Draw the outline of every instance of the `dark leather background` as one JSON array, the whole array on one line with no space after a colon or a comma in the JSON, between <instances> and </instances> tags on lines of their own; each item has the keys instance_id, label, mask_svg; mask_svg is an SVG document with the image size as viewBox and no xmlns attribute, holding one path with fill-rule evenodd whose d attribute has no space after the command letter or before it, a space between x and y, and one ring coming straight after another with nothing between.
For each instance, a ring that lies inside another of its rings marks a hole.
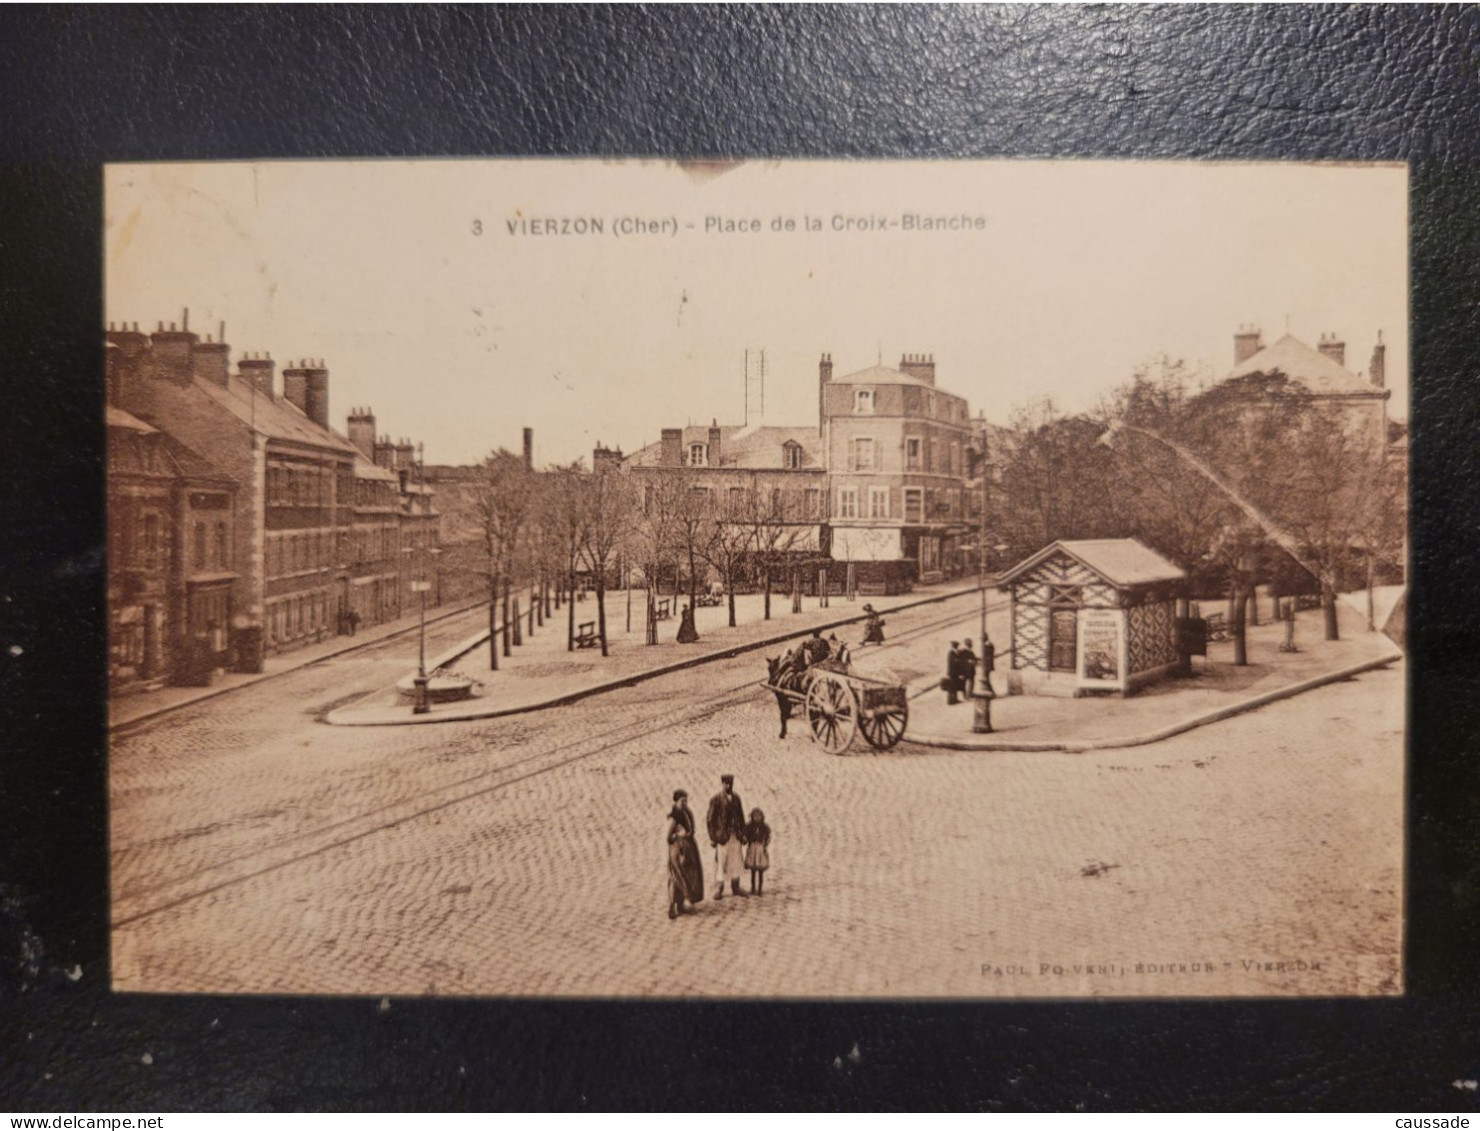
<instances>
[{"instance_id":1,"label":"dark leather background","mask_svg":"<svg viewBox=\"0 0 1480 1131\"><path fill-rule=\"evenodd\" d=\"M5 538L0 579L0 1107L33 1111L321 1108L907 1106L1025 1109L1454 1109L1476 1115L1480 1100L1452 1082L1480 1077L1480 836L1480 655L1474 586L1480 549L1480 395L1480 16L1475 8L1281 7L890 9L9 9L0 14L0 357ZM105 751L101 661L100 164L106 160L444 154L941 157L1054 156L1405 160L1412 163L1414 477L1408 997L1381 1001L960 1004L819 1004L398 1001L382 1014L373 1001L120 997L107 991ZM857 1043L862 1060L833 1065Z\"/></svg>"}]
</instances>

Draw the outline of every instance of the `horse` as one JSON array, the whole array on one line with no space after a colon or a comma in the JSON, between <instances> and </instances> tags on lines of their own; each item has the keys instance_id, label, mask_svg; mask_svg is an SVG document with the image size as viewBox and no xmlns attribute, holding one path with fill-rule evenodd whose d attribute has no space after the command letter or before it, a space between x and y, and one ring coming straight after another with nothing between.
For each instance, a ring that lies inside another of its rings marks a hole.
<instances>
[{"instance_id":1,"label":"horse","mask_svg":"<svg viewBox=\"0 0 1480 1131\"><path fill-rule=\"evenodd\" d=\"M768 682L774 687L789 688L799 692L802 687L802 672L797 671L793 665L786 662L786 657L768 658ZM797 704L792 698L780 691L774 692L780 717L780 738L784 740L787 736L787 722Z\"/></svg>"}]
</instances>

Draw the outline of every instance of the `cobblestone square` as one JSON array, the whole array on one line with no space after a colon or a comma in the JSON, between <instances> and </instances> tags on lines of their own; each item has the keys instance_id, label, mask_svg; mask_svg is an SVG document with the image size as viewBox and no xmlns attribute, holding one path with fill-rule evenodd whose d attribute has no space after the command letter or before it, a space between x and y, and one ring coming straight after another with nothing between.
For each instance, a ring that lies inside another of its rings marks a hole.
<instances>
[{"instance_id":1,"label":"cobblestone square","mask_svg":"<svg viewBox=\"0 0 1480 1131\"><path fill-rule=\"evenodd\" d=\"M335 728L318 721L329 704L375 689L415 651L401 638L176 711L116 736L111 759L115 988L128 991L303 994L804 997L1314 996L1401 992L1403 665L1370 673L1147 747L1076 754L934 750L905 743L886 754L825 755L798 726L778 741L774 701L758 687L760 654L744 654L549 711L502 719L411 727ZM761 807L775 833L764 897L714 901L712 853L704 859L710 899L676 922L665 917L663 829L672 789L685 787L700 818L721 772L732 772L745 808ZM968 602L896 615L890 645L871 661L896 670L930 671L946 638L971 633L976 610ZM447 643L470 629L453 619L437 629Z\"/></svg>"}]
</instances>

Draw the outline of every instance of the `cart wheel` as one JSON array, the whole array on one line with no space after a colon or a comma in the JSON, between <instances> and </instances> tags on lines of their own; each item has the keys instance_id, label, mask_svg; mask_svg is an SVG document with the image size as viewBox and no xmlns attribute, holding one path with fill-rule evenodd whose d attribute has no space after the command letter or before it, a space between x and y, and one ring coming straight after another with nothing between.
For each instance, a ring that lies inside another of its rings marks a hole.
<instances>
[{"instance_id":1,"label":"cart wheel","mask_svg":"<svg viewBox=\"0 0 1480 1131\"><path fill-rule=\"evenodd\" d=\"M807 715L813 738L831 754L843 754L851 744L858 728L858 715L857 704L851 689L832 676L822 675L812 681L807 696Z\"/></svg>"},{"instance_id":2,"label":"cart wheel","mask_svg":"<svg viewBox=\"0 0 1480 1131\"><path fill-rule=\"evenodd\" d=\"M902 738L906 729L908 718L908 706L902 706L885 708L860 720L860 725L867 743L876 750L887 750L893 748Z\"/></svg>"}]
</instances>

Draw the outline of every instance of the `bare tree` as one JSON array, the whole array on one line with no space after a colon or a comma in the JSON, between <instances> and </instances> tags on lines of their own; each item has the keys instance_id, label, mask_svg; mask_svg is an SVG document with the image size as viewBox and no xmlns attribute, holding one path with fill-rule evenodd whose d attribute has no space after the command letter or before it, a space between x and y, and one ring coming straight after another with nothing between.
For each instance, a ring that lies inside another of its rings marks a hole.
<instances>
[{"instance_id":1,"label":"bare tree","mask_svg":"<svg viewBox=\"0 0 1480 1131\"><path fill-rule=\"evenodd\" d=\"M747 502L751 552L760 570L763 589L764 619L770 620L775 569L793 553L807 542L806 534L822 521L822 514L810 515L802 513L803 507L795 496L780 493L769 498L753 495ZM817 497L820 501L823 493L819 490Z\"/></svg>"},{"instance_id":2,"label":"bare tree","mask_svg":"<svg viewBox=\"0 0 1480 1131\"><path fill-rule=\"evenodd\" d=\"M508 618L507 601L522 534L529 516L534 494L534 479L518 456L501 449L490 454L482 463L472 494L471 513L475 517L481 551L479 569L488 582L490 668L497 671L500 624L500 602L504 603L502 630L504 637L504 654L508 655Z\"/></svg>"},{"instance_id":3,"label":"bare tree","mask_svg":"<svg viewBox=\"0 0 1480 1131\"><path fill-rule=\"evenodd\" d=\"M567 594L567 651L573 651L575 646L575 596L577 572L585 536L587 506L583 481L586 473L578 461L549 471L547 478L547 491L543 500L547 510Z\"/></svg>"},{"instance_id":4,"label":"bare tree","mask_svg":"<svg viewBox=\"0 0 1480 1131\"><path fill-rule=\"evenodd\" d=\"M1106 426L1086 416L1064 416L1048 398L1015 409L1011 426L1019 437L1003 470L1001 488L1001 533L1011 555L1021 558L1056 540L1108 536L1124 530L1125 520L1116 510L1123 502L1111 488L1115 468L1113 452L1098 442Z\"/></svg>"},{"instance_id":5,"label":"bare tree","mask_svg":"<svg viewBox=\"0 0 1480 1131\"><path fill-rule=\"evenodd\" d=\"M646 639L649 644L656 644L655 599L665 567L672 561L677 586L679 546L679 514L683 506L683 493L687 486L685 474L680 469L644 469L636 480L633 503L634 512L629 544L631 553L641 565L647 590L646 611L647 626Z\"/></svg>"},{"instance_id":6,"label":"bare tree","mask_svg":"<svg viewBox=\"0 0 1480 1131\"><path fill-rule=\"evenodd\" d=\"M580 476L573 481L580 497L579 550L581 558L593 575L596 589L599 637L602 655L608 656L605 598L607 575L617 564L629 537L633 507L630 486L619 472L608 469Z\"/></svg>"},{"instance_id":7,"label":"bare tree","mask_svg":"<svg viewBox=\"0 0 1480 1131\"><path fill-rule=\"evenodd\" d=\"M736 578L754 541L754 529L752 517L760 507L756 489L752 487L742 493L738 500L731 496L718 520L713 525L713 530L704 547L704 559L717 570L723 581L727 599L729 627L737 626L734 591Z\"/></svg>"}]
</instances>

